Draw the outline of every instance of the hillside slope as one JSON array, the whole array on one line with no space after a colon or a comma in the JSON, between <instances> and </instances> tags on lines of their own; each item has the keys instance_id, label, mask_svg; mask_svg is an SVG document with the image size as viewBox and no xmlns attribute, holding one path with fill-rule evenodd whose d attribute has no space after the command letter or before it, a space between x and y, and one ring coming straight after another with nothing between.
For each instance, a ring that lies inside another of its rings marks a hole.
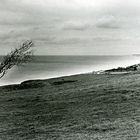
<instances>
[{"instance_id":1,"label":"hillside slope","mask_svg":"<svg viewBox=\"0 0 140 140\"><path fill-rule=\"evenodd\" d=\"M13 85L4 87L0 87L0 139L5 140L24 140L22 139L31 140L74 140L135 140L140 139L140 74L114 75L100 75L85 74L81 75L78 75L47 80L40 80L23 82L21 85Z\"/></svg>"}]
</instances>

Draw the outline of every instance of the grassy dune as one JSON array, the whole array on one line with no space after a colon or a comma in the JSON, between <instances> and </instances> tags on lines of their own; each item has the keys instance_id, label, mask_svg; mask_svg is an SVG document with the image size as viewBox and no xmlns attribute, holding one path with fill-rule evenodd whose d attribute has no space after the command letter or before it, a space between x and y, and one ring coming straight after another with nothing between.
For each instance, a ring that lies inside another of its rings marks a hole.
<instances>
[{"instance_id":1,"label":"grassy dune","mask_svg":"<svg viewBox=\"0 0 140 140\"><path fill-rule=\"evenodd\" d=\"M99 75L86 74L82 75L79 75L47 80L40 80L23 82L22 84L18 85L13 85L4 87L0 87L0 139L5 140L24 140L22 139L31 140L139 140L140 138L140 74L112 75Z\"/></svg>"}]
</instances>

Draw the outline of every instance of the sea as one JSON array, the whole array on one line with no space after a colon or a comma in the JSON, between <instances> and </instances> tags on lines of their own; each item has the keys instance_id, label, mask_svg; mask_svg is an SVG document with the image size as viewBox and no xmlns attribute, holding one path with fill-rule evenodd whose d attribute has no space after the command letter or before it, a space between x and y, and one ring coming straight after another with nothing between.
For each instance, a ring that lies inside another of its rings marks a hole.
<instances>
[{"instance_id":1,"label":"sea","mask_svg":"<svg viewBox=\"0 0 140 140\"><path fill-rule=\"evenodd\" d=\"M140 56L128 55L124 55L126 56L34 56L33 60L27 64L24 64L20 66L16 66L7 72L5 76L1 79L0 80L0 86L12 84L18 84L22 82L27 80L42 79L46 79L72 75L86 73L91 73L94 71L105 70L113 68L130 66L131 65L140 63ZM2 60L2 56L0 56L0 61Z\"/></svg>"}]
</instances>

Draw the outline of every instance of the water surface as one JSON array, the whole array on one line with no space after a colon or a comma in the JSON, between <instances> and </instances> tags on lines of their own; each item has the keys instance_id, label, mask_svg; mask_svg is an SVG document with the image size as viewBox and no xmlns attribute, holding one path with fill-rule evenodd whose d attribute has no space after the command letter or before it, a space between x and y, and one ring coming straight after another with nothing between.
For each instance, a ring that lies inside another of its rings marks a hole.
<instances>
[{"instance_id":1,"label":"water surface","mask_svg":"<svg viewBox=\"0 0 140 140\"><path fill-rule=\"evenodd\" d=\"M35 56L34 60L28 64L23 66L15 67L7 73L5 77L4 78L0 80L0 85L10 84L14 84L19 83L26 80L35 79L44 79L57 77L71 75L77 74L90 72L99 70L103 70L107 69L114 68L121 66L128 66L133 64L140 63L140 57L136 56Z\"/></svg>"}]
</instances>

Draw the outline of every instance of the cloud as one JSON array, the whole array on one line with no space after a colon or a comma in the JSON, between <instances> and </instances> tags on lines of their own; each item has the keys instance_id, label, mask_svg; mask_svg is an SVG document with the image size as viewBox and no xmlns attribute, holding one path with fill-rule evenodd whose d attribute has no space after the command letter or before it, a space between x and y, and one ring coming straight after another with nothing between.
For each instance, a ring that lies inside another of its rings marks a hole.
<instances>
[{"instance_id":1,"label":"cloud","mask_svg":"<svg viewBox=\"0 0 140 140\"><path fill-rule=\"evenodd\" d=\"M81 31L88 29L89 27L88 23L84 21L76 21L72 20L74 21L70 20L72 21L68 21L64 23L63 22L62 28L65 30L83 30Z\"/></svg>"},{"instance_id":2,"label":"cloud","mask_svg":"<svg viewBox=\"0 0 140 140\"><path fill-rule=\"evenodd\" d=\"M110 0L60 0L0 0L0 40L1 44L0 49L0 52L3 53L3 49L1 46L4 46L5 50L10 48L14 45L23 40L28 39L32 39L36 41L38 50L41 46L45 48L56 47L62 48L61 50L69 48L69 53L73 53L71 47L79 49L86 45L86 53L91 52L95 52L98 46L100 47L100 51L103 52L110 49L108 46L117 47L119 48L127 45L130 47L133 41L136 39L137 44L139 44L139 41L136 37L140 36L139 29L140 31L140 18L139 20L140 12L140 2L137 0L116 0L118 1ZM139 45L136 48L138 51ZM50 54L54 52L53 51L48 53ZM54 49L52 48L50 51ZM113 48L111 51L113 52ZM120 51L121 54L121 48Z\"/></svg>"},{"instance_id":3,"label":"cloud","mask_svg":"<svg viewBox=\"0 0 140 140\"><path fill-rule=\"evenodd\" d=\"M57 45L61 46L62 45L67 45L65 46L69 45L67 46L71 45L82 44L87 42L89 40L83 39L81 39L77 37L73 38L75 37L69 38L59 38L54 37L50 38L46 38L45 40L45 37L42 41L42 38L38 39L37 41L41 42L48 45Z\"/></svg>"},{"instance_id":4,"label":"cloud","mask_svg":"<svg viewBox=\"0 0 140 140\"><path fill-rule=\"evenodd\" d=\"M118 19L113 16L108 16L101 18L97 21L96 26L96 27L101 28L109 28L114 29L122 27L121 26Z\"/></svg>"}]
</instances>

